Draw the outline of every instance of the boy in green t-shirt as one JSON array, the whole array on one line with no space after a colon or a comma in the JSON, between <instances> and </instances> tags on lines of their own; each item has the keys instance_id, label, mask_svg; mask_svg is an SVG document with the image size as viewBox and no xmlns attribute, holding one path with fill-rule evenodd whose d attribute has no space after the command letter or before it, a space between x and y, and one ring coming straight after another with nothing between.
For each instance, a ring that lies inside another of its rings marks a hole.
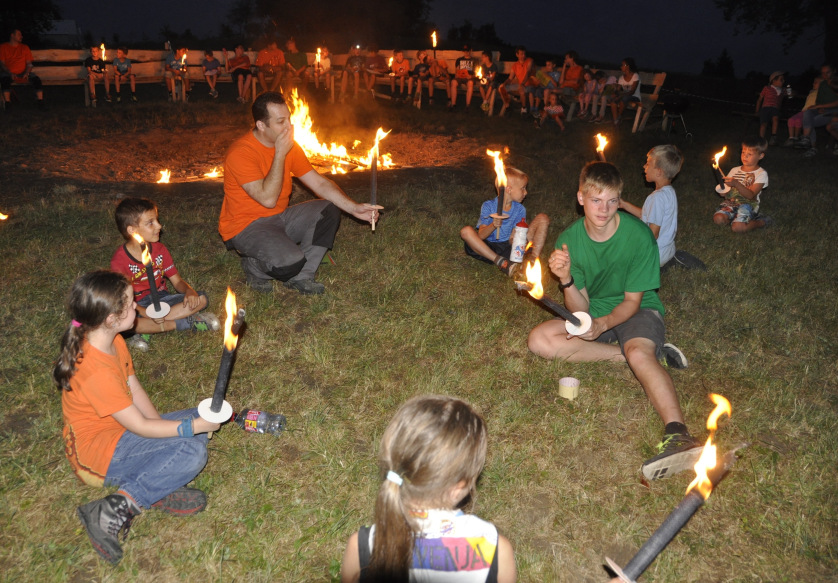
<instances>
[{"instance_id":1,"label":"boy in green t-shirt","mask_svg":"<svg viewBox=\"0 0 838 583\"><path fill-rule=\"evenodd\" d=\"M560 235L548 263L551 271L558 279L566 307L571 311L587 311L593 319L591 329L578 337L567 333L563 321L555 319L540 324L529 333L528 348L539 356L573 362L611 361L628 363L665 425L661 452L643 464L643 475L650 480L659 479L693 467L701 452L701 445L688 433L672 379L659 361L663 357L672 368L686 368L687 360L678 348L665 342L664 307L655 290L660 287L659 254L653 233L643 222L627 213L618 213L623 182L618 170L609 163L591 162L582 169L577 197L585 216L575 222Z\"/></svg>"}]
</instances>

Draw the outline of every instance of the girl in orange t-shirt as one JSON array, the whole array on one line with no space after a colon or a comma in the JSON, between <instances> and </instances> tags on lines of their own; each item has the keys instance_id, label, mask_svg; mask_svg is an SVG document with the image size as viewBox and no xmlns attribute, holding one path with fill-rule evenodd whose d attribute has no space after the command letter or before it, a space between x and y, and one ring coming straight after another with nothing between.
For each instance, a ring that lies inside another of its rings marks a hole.
<instances>
[{"instance_id":1,"label":"girl in orange t-shirt","mask_svg":"<svg viewBox=\"0 0 838 583\"><path fill-rule=\"evenodd\" d=\"M61 350L52 375L62 394L65 452L75 473L83 483L96 486L118 486L118 492L79 507L77 512L95 550L107 561L117 564L123 555L118 536L124 528L126 535L132 520L144 508L154 507L172 514L191 515L206 507L206 496L201 490L183 487L196 477L207 462L207 433L219 429L220 425L199 418L196 408L160 415L135 375L131 356L120 333L133 327L136 311L132 287L123 275L109 271L95 271L82 276L74 282L67 305L72 319L62 339Z\"/></svg>"}]
</instances>

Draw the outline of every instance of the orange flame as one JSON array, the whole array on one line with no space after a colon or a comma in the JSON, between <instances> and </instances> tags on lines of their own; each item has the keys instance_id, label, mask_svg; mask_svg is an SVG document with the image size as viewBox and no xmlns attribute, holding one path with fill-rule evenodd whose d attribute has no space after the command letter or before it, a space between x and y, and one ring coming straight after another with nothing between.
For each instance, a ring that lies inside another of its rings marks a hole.
<instances>
[{"instance_id":1,"label":"orange flame","mask_svg":"<svg viewBox=\"0 0 838 583\"><path fill-rule=\"evenodd\" d=\"M142 251L141 261L144 265L148 265L152 263L151 257L146 244L142 236L138 233L132 233L133 238L138 242L141 247Z\"/></svg>"},{"instance_id":2,"label":"orange flame","mask_svg":"<svg viewBox=\"0 0 838 583\"><path fill-rule=\"evenodd\" d=\"M226 349L232 352L236 348L238 336L232 333L233 322L237 312L236 297L229 287L228 287L225 305L227 316L225 323L224 344Z\"/></svg>"},{"instance_id":3,"label":"orange flame","mask_svg":"<svg viewBox=\"0 0 838 583\"><path fill-rule=\"evenodd\" d=\"M476 78L481 79L482 79L482 67L478 67L475 73Z\"/></svg>"},{"instance_id":4,"label":"orange flame","mask_svg":"<svg viewBox=\"0 0 838 583\"><path fill-rule=\"evenodd\" d=\"M603 152L608 143L608 141L606 137L599 132L595 137L598 143L596 150L598 152Z\"/></svg>"},{"instance_id":5,"label":"orange flame","mask_svg":"<svg viewBox=\"0 0 838 583\"><path fill-rule=\"evenodd\" d=\"M1 212L0 213L0 220L7 220L9 216L10 215L5 214Z\"/></svg>"},{"instance_id":6,"label":"orange flame","mask_svg":"<svg viewBox=\"0 0 838 583\"><path fill-rule=\"evenodd\" d=\"M316 50L316 64L319 66L321 62L321 48L318 47Z\"/></svg>"},{"instance_id":7,"label":"orange flame","mask_svg":"<svg viewBox=\"0 0 838 583\"><path fill-rule=\"evenodd\" d=\"M171 171L167 169L159 171L161 176L157 183L170 183Z\"/></svg>"},{"instance_id":8,"label":"orange flame","mask_svg":"<svg viewBox=\"0 0 838 583\"><path fill-rule=\"evenodd\" d=\"M218 167L214 167L212 170L204 174L204 177L209 178L214 178L222 176L219 170Z\"/></svg>"},{"instance_id":9,"label":"orange flame","mask_svg":"<svg viewBox=\"0 0 838 583\"><path fill-rule=\"evenodd\" d=\"M391 131L385 132L384 133L383 128L379 127L376 133L374 146L369 150L368 155L368 166L371 167L374 157L379 158L379 164L381 164L381 159L388 156L386 154L382 156L379 153L379 144L380 140L384 139Z\"/></svg>"},{"instance_id":10,"label":"orange flame","mask_svg":"<svg viewBox=\"0 0 838 583\"><path fill-rule=\"evenodd\" d=\"M181 64L182 66L186 64L186 62L188 51L184 50L184 53L181 58Z\"/></svg>"},{"instance_id":11,"label":"orange flame","mask_svg":"<svg viewBox=\"0 0 838 583\"><path fill-rule=\"evenodd\" d=\"M696 473L696 477L686 490L688 494L694 487L702 496L706 500L712 491L712 483L708 477L707 472L716 467L716 447L712 442L713 437L717 428L718 418L725 413L730 418L732 408L729 401L721 395L711 393L710 398L716 406L709 416L707 422L707 428L710 433L701 455L694 467Z\"/></svg>"},{"instance_id":12,"label":"orange flame","mask_svg":"<svg viewBox=\"0 0 838 583\"><path fill-rule=\"evenodd\" d=\"M106 61L106 48L104 43L100 44L101 58L102 61Z\"/></svg>"},{"instance_id":13,"label":"orange flame","mask_svg":"<svg viewBox=\"0 0 838 583\"><path fill-rule=\"evenodd\" d=\"M391 56L388 61L388 67L392 67L393 62L394 58Z\"/></svg>"},{"instance_id":14,"label":"orange flame","mask_svg":"<svg viewBox=\"0 0 838 583\"><path fill-rule=\"evenodd\" d=\"M722 151L719 152L714 155L714 160L713 167L715 168L719 168L719 161L726 153L727 148L728 147L724 146Z\"/></svg>"},{"instance_id":15,"label":"orange flame","mask_svg":"<svg viewBox=\"0 0 838 583\"><path fill-rule=\"evenodd\" d=\"M496 184L498 188L506 186L507 182L506 175L500 151L492 151L487 149L486 154L494 158L494 167L496 174Z\"/></svg>"},{"instance_id":16,"label":"orange flame","mask_svg":"<svg viewBox=\"0 0 838 583\"><path fill-rule=\"evenodd\" d=\"M324 143L320 143L316 135L312 130L313 122L310 117L308 104L298 96L296 88L290 93L289 106L291 113L291 122L294 127L295 140L309 157L317 157L339 165L356 165L364 168L369 167L372 159L350 155L346 147L333 142L328 146ZM383 154L380 159L379 168L393 166L392 159L389 154ZM359 139L353 142L353 149L360 143Z\"/></svg>"},{"instance_id":17,"label":"orange flame","mask_svg":"<svg viewBox=\"0 0 838 583\"><path fill-rule=\"evenodd\" d=\"M531 290L528 293L537 300L541 299L543 295L542 274L540 261L537 257L533 263L528 263L525 270L527 282L533 286Z\"/></svg>"},{"instance_id":18,"label":"orange flame","mask_svg":"<svg viewBox=\"0 0 838 583\"><path fill-rule=\"evenodd\" d=\"M437 35L436 31L433 31L431 36L432 40L433 48L436 48L437 46Z\"/></svg>"}]
</instances>

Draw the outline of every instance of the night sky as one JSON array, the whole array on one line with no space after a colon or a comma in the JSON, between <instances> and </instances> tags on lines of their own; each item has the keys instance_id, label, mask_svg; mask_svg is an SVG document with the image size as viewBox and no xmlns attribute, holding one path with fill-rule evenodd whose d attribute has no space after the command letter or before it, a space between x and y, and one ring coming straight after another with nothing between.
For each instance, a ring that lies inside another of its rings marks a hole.
<instances>
[{"instance_id":1,"label":"night sky","mask_svg":"<svg viewBox=\"0 0 838 583\"><path fill-rule=\"evenodd\" d=\"M706 59L716 59L725 47L730 53L738 78L753 70L769 73L777 69L798 73L811 66L818 67L823 59L822 40L813 32L806 33L789 55L783 55L781 39L776 35L734 33L734 24L726 22L711 0L647 0L636 2L606 0L591 3L573 2L558 3L554 0L437 0L432 3L430 20L436 24L443 39L451 25L460 25L467 19L476 27L493 21L499 37L510 44L522 44L534 51L562 53L572 48L581 54L583 64L588 59L607 62L619 62L623 57L633 56L641 70L660 70L699 73ZM221 23L232 4L232 0L144 0L140 2L92 2L88 0L56 0L65 19L75 19L84 31L91 31L95 39L110 39L115 31L125 43L146 38L154 39L167 23L175 32L190 28L197 35L217 34Z\"/></svg>"}]
</instances>

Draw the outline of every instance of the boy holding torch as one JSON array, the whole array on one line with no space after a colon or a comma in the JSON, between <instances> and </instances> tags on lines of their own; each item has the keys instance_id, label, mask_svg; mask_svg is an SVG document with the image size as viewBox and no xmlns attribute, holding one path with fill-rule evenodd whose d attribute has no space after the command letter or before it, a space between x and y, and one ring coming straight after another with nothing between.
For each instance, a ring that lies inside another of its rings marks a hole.
<instances>
[{"instance_id":1,"label":"boy holding torch","mask_svg":"<svg viewBox=\"0 0 838 583\"><path fill-rule=\"evenodd\" d=\"M665 426L659 454L646 461L641 469L648 480L658 479L693 467L701 452L701 446L690 434L686 426L672 379L658 360L664 359L670 368L687 368L687 359L673 344L665 344L664 307L655 290L660 287L659 255L653 234L643 222L627 213L618 213L623 182L618 170L611 163L591 162L581 172L577 198L584 211L584 217L576 221L560 235L549 259L550 270L557 277L566 307L573 312L588 311L593 319L590 331L578 336L568 334L562 320L551 320L537 326L529 333L528 348L541 357L576 362L610 361L627 363L645 391Z\"/></svg>"}]
</instances>

